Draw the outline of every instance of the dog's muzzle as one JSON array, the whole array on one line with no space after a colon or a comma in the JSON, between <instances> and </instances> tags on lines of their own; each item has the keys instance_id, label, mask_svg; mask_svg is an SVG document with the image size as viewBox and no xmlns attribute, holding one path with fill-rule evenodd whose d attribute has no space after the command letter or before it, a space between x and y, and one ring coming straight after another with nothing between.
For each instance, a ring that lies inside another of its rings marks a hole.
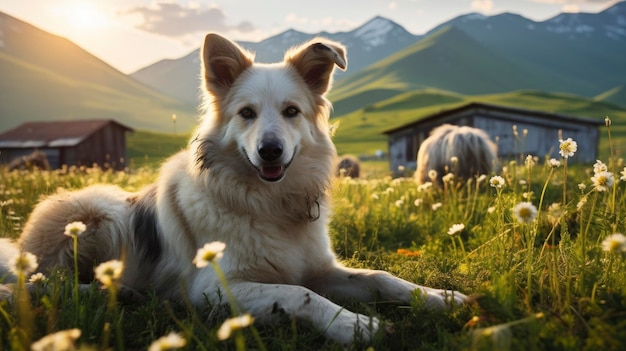
<instances>
[{"instance_id":1,"label":"dog's muzzle","mask_svg":"<svg viewBox=\"0 0 626 351\"><path fill-rule=\"evenodd\" d=\"M263 180L269 182L275 182L280 180L285 176L285 172L291 164L297 151L297 147L289 160L285 165L281 162L284 151L282 143L275 140L270 140L260 144L257 150L257 153L261 159L261 164L259 165L254 164L249 157L245 149L241 149L250 164L258 173L259 177Z\"/></svg>"}]
</instances>

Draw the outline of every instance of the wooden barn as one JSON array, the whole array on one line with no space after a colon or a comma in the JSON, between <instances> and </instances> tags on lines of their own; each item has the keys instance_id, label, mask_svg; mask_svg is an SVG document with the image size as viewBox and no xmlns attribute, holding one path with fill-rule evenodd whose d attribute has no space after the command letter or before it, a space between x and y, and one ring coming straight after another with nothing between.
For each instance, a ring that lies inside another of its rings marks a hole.
<instances>
[{"instance_id":1,"label":"wooden barn","mask_svg":"<svg viewBox=\"0 0 626 351\"><path fill-rule=\"evenodd\" d=\"M511 159L528 154L542 158L547 156L559 159L559 130L565 139L571 138L577 142L579 146L578 150L570 162L584 163L595 162L597 156L598 140L598 126L604 125L604 120L569 116L525 109L500 106L474 102L452 109L421 118L416 121L384 132L388 137L389 157L391 170L397 170L400 165L410 169L415 169L418 149L431 130L438 126L446 123L473 127L483 129L498 146L498 156L504 160ZM514 128L517 128L518 138L514 134Z\"/></svg>"},{"instance_id":2,"label":"wooden barn","mask_svg":"<svg viewBox=\"0 0 626 351\"><path fill-rule=\"evenodd\" d=\"M126 133L134 130L113 120L79 120L75 121L33 122L24 123L13 129L0 133L0 163L7 164L17 158L24 157L36 151L44 152L52 169L59 168L63 165L90 166L96 164L101 167L120 170L127 166L126 145Z\"/></svg>"}]
</instances>

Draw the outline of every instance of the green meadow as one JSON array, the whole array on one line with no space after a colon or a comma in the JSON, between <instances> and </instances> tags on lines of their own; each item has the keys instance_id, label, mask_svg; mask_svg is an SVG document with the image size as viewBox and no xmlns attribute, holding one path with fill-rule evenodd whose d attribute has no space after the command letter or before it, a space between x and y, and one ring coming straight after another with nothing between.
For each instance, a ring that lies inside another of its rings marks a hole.
<instances>
[{"instance_id":1,"label":"green meadow","mask_svg":"<svg viewBox=\"0 0 626 351\"><path fill-rule=\"evenodd\" d=\"M351 91L349 95L333 91L330 95L334 102L336 117L331 119L339 124L334 140L339 154L371 155L377 150L387 150L387 139L383 132L415 121L433 114L474 102L478 102L561 114L565 115L591 118L601 120L608 116L613 120L612 135L615 150L626 149L626 110L616 105L563 93L548 93L530 90L518 91L507 93L480 95L463 95L435 89L412 90L400 93L394 90L390 97L383 90L371 88L364 91L370 104L366 106L358 105L353 101L362 101L358 91ZM608 139L606 135L600 135L599 156L608 157Z\"/></svg>"},{"instance_id":2,"label":"green meadow","mask_svg":"<svg viewBox=\"0 0 626 351\"><path fill-rule=\"evenodd\" d=\"M368 304L350 300L338 301L351 310L378 317L390 323L392 334L379 333L370 344L358 341L347 350L621 350L626 344L626 238L618 234L626 232L626 187L624 162L617 154L616 147L607 141L601 154L607 155L600 164L567 165L576 155L552 165L537 154L520 163L504 161L502 173L463 181L449 176L443 184L415 184L409 171L401 178L387 177L386 163L364 163L366 179L337 178L332 191L335 212L330 227L334 248L341 260L350 266L382 269L421 285L458 290L473 297L467 305L443 311L428 309L417 295L410 305L402 306L386 300ZM304 322L283 317L277 323L266 325L253 323L221 341L217 332L230 315L222 305L195 309L184 301L162 301L149 294L140 300L123 295L114 286L103 290L96 282L87 290L76 291L72 271L56 271L35 283L30 294L18 283L12 295L0 302L0 349L26 350L43 338L69 341L80 350L143 350L170 332L185 340L184 350L344 350L344 346L325 340L323 333ZM172 153L184 146L186 136L135 134L128 143L137 166L123 172L71 168L54 171L12 172L0 171L0 228L3 237L17 237L39 198L60 188L76 189L97 183L111 183L133 192L158 178L154 165L160 154ZM21 271L22 283L31 277L27 269ZM606 141L615 127L603 128Z\"/></svg>"}]
</instances>

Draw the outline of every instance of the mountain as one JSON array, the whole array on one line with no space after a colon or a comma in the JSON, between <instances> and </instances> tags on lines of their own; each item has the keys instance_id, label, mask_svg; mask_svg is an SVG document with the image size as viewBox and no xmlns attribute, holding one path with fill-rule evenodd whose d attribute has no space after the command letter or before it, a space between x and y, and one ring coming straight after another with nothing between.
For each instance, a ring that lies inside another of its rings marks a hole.
<instances>
[{"instance_id":1,"label":"mountain","mask_svg":"<svg viewBox=\"0 0 626 351\"><path fill-rule=\"evenodd\" d=\"M348 95L336 91L330 96L343 99L343 104L335 107L335 116L351 111L350 107L391 97L408 89L424 87L428 83L430 87L468 94L531 89L566 92L588 97L593 97L620 85L626 85L626 65L623 59L626 55L626 2L620 2L598 14L564 13L542 22L536 22L516 14L506 13L490 16L473 13L457 17L434 28L422 37L411 34L395 23L382 17L376 17L353 31L333 34L327 33L308 34L290 30L258 43L240 43L256 53L258 60L264 62L280 60L285 49L318 35L323 35L342 42L348 47L348 71L336 74L337 88L354 90ZM171 96L195 101L198 83L198 51L172 62L160 62L134 73L133 77ZM423 52L404 59L400 64L405 67L394 73L394 68L383 69L381 65L394 63L404 49L416 50L420 40L426 41L420 48ZM383 77L373 78L370 73L386 71ZM441 38L442 30L454 27L451 32ZM462 52L469 49L471 54Z\"/></svg>"},{"instance_id":2,"label":"mountain","mask_svg":"<svg viewBox=\"0 0 626 351\"><path fill-rule=\"evenodd\" d=\"M300 36L294 31L290 31L263 41L256 45L249 43L242 44L257 52L257 58L263 62L273 62L280 61L286 48L299 44L316 36L323 36L342 43L348 49L348 68L346 72L337 71L336 79L346 74L357 72L363 68L417 41L421 38L410 33L401 26L390 20L382 17L377 16L350 32L328 33L324 32L313 35Z\"/></svg>"},{"instance_id":3,"label":"mountain","mask_svg":"<svg viewBox=\"0 0 626 351\"><path fill-rule=\"evenodd\" d=\"M622 85L616 87L594 97L594 101L599 101L614 104L623 108L626 108L626 87Z\"/></svg>"},{"instance_id":4,"label":"mountain","mask_svg":"<svg viewBox=\"0 0 626 351\"><path fill-rule=\"evenodd\" d=\"M196 114L194 106L158 92L151 88L125 75L68 40L48 33L22 21L0 12L0 87L0 130L6 130L26 121L35 121L81 119L114 119L133 128L160 130L172 130L172 114L177 114L177 127L181 130L187 129L195 124Z\"/></svg>"},{"instance_id":5,"label":"mountain","mask_svg":"<svg viewBox=\"0 0 626 351\"><path fill-rule=\"evenodd\" d=\"M597 14L581 13L563 13L542 22L536 22L514 14L506 13L489 17L474 13L457 17L434 28L427 35L433 34L442 28L453 26L463 31L485 47L506 57L518 64L523 73L532 72L540 74L547 80L553 80L553 86L539 86L535 88L564 91L585 96L592 97L616 86L626 84L626 65L624 59L626 55L626 2L620 2Z\"/></svg>"},{"instance_id":6,"label":"mountain","mask_svg":"<svg viewBox=\"0 0 626 351\"><path fill-rule=\"evenodd\" d=\"M421 37L412 34L394 22L378 15L361 26L349 32L308 34L292 30L287 31L257 43L247 42L238 42L245 48L255 53L256 62L276 62L282 60L285 50L317 36L323 36L340 42L348 48L348 68L346 72L338 71L335 77L337 79L366 67L396 51L418 41ZM193 102L197 102L200 71L199 58L199 48L184 57L174 60L163 60L132 73L131 76L141 82L171 96Z\"/></svg>"},{"instance_id":7,"label":"mountain","mask_svg":"<svg viewBox=\"0 0 626 351\"><path fill-rule=\"evenodd\" d=\"M471 95L486 94L532 88L544 82L543 86L556 89L558 85L551 85L552 80L547 80L540 74L533 71L523 72L519 64L502 54L489 49L455 27L450 25L428 36L419 42L399 51L355 74L350 75L337 82L330 95L338 115L361 108L364 100L370 104L389 97L379 93L379 99L371 96L366 100L355 97L361 94L370 94L371 90L379 91L384 88L392 95L419 89L433 88Z\"/></svg>"},{"instance_id":8,"label":"mountain","mask_svg":"<svg viewBox=\"0 0 626 351\"><path fill-rule=\"evenodd\" d=\"M198 105L200 98L200 56L199 49L198 49L181 58L177 59L166 59L141 69L131 74L132 78L160 92L189 103Z\"/></svg>"}]
</instances>

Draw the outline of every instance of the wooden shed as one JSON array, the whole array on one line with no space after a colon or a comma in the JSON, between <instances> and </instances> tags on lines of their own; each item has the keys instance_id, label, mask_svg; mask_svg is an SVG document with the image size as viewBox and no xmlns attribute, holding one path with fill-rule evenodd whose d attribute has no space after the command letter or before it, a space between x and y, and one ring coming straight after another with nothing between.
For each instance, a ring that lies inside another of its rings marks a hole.
<instances>
[{"instance_id":1,"label":"wooden shed","mask_svg":"<svg viewBox=\"0 0 626 351\"><path fill-rule=\"evenodd\" d=\"M132 132L132 129L113 120L78 120L75 121L28 122L0 134L0 163L7 164L13 159L26 156L35 151L43 152L46 156L51 168L59 168L63 165L90 166L96 164L104 168L122 169L127 166L126 145L126 132Z\"/></svg>"},{"instance_id":2,"label":"wooden shed","mask_svg":"<svg viewBox=\"0 0 626 351\"><path fill-rule=\"evenodd\" d=\"M595 162L597 156L598 140L598 126L603 125L605 120L569 116L525 109L473 102L459 107L447 110L421 118L413 122L384 132L388 137L388 141L390 164L391 170L397 170L400 165L415 170L417 153L421 144L433 128L446 123L475 127L486 131L494 142L498 145L498 156L505 160L528 154L542 158L546 156L560 158L559 152L559 130L563 138L571 138L577 142L579 146L578 150L570 162L584 163ZM517 128L518 138L514 134L514 128Z\"/></svg>"}]
</instances>

